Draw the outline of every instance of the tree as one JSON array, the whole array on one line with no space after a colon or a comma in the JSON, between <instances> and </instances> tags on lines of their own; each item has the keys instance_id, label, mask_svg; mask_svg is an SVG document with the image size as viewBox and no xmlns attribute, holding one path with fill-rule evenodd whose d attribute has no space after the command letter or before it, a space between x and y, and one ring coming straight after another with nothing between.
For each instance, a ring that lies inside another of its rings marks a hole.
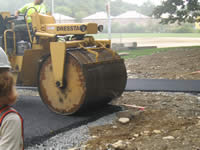
<instances>
[{"instance_id":1,"label":"tree","mask_svg":"<svg viewBox=\"0 0 200 150\"><path fill-rule=\"evenodd\" d=\"M161 5L156 7L153 13L153 15L157 18L161 18L161 23L165 24L172 23L183 23L187 22L192 23L196 22L198 17L200 16L200 4L198 0L164 0ZM163 14L167 15L169 17L165 18L162 18Z\"/></svg>"},{"instance_id":2,"label":"tree","mask_svg":"<svg viewBox=\"0 0 200 150\"><path fill-rule=\"evenodd\" d=\"M145 2L140 6L139 6L137 10L138 12L148 16L151 16L156 6L154 5L156 4L154 4L149 0Z\"/></svg>"}]
</instances>

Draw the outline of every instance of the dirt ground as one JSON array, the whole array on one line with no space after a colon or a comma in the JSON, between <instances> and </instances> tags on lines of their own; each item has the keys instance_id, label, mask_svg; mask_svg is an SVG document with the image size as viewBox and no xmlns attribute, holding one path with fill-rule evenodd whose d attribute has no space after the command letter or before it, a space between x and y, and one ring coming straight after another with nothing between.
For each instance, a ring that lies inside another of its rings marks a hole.
<instances>
[{"instance_id":1,"label":"dirt ground","mask_svg":"<svg viewBox=\"0 0 200 150\"><path fill-rule=\"evenodd\" d=\"M137 42L138 46L157 46L159 48L171 47L175 47L192 46L196 46L200 45L200 38L194 38L176 37L158 37L160 38L154 37L149 37L151 38L146 37L144 38L124 38L120 40L119 38L117 39L113 39L112 42L115 43L128 43Z\"/></svg>"},{"instance_id":2,"label":"dirt ground","mask_svg":"<svg viewBox=\"0 0 200 150\"><path fill-rule=\"evenodd\" d=\"M149 93L135 92L133 93L126 93L119 99L113 103L117 105L126 104L132 104L146 107L144 111L139 111L135 109L131 109L129 108L127 112L117 114L120 117L127 117L132 120L128 123L123 125L117 121L115 124L92 128L90 130L91 134L94 138L88 142L88 149L93 150L112 150L112 144L113 144L121 140L123 145L119 148L113 148L113 149L134 150L200 150L200 99L196 96L184 94L160 93Z\"/></svg>"},{"instance_id":3,"label":"dirt ground","mask_svg":"<svg viewBox=\"0 0 200 150\"><path fill-rule=\"evenodd\" d=\"M130 93L124 93L122 97L114 101L113 104L122 106L123 104L134 105L145 107L144 110L124 106L124 111L117 114L118 119L111 125L100 126L91 128L90 131L92 138L87 144L85 149L90 150L200 150L200 95L196 95L181 93L157 93L135 92ZM200 74L187 75L189 73L200 70L200 50L198 49L191 50L183 49L178 49L175 51L171 51L154 54L151 56L145 56L127 60L126 64L129 72L129 77L149 78L190 79L200 79ZM119 122L120 118L130 119L124 124Z\"/></svg>"},{"instance_id":4,"label":"dirt ground","mask_svg":"<svg viewBox=\"0 0 200 150\"><path fill-rule=\"evenodd\" d=\"M187 48L177 48L177 50L173 50L165 52L157 53L150 56L144 56L138 57L134 59L130 59L126 60L127 71L129 75L129 78L141 78L162 79L200 79L200 68L200 48L192 48L192 50L191 50Z\"/></svg>"}]
</instances>

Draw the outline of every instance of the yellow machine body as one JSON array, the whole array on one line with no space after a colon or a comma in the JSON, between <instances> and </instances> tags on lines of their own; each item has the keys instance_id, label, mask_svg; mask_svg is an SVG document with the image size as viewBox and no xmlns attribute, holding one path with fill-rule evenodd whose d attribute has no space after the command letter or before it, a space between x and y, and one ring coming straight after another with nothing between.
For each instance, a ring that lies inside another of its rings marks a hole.
<instances>
[{"instance_id":1,"label":"yellow machine body","mask_svg":"<svg viewBox=\"0 0 200 150\"><path fill-rule=\"evenodd\" d=\"M25 50L23 55L17 55L15 25L11 22L11 28L4 31L4 48L8 55L12 66L12 71L15 75L17 84L24 86L37 86L41 97L45 104L53 111L57 113L66 115L73 114L91 107L99 106L106 103L110 102L111 100L120 96L124 90L127 78L126 69L124 64L124 60L119 57L116 52L111 49L111 41L107 40L96 40L91 36L85 36L88 34L98 34L98 25L94 23L56 24L55 19L51 16L34 13L32 16L32 26L26 23L27 30L31 45L31 48ZM9 54L7 46L7 35L11 35L13 42L13 50ZM2 16L10 16L10 14L2 13ZM67 36L68 40L64 40Z\"/></svg>"}]
</instances>

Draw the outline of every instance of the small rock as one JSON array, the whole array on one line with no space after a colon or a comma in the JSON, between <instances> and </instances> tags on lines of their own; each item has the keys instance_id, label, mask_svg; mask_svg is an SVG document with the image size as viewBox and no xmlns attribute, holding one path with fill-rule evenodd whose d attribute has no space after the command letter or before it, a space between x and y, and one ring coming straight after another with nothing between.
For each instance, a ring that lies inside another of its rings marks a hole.
<instances>
[{"instance_id":1,"label":"small rock","mask_svg":"<svg viewBox=\"0 0 200 150\"><path fill-rule=\"evenodd\" d=\"M127 70L127 73L131 73L131 70Z\"/></svg>"},{"instance_id":2,"label":"small rock","mask_svg":"<svg viewBox=\"0 0 200 150\"><path fill-rule=\"evenodd\" d=\"M126 142L121 141L123 140L119 140L119 141L111 145L111 147L115 149L116 150L122 150L126 149L127 145Z\"/></svg>"},{"instance_id":3,"label":"small rock","mask_svg":"<svg viewBox=\"0 0 200 150\"><path fill-rule=\"evenodd\" d=\"M85 145L81 146L80 150L87 150L87 149L89 145Z\"/></svg>"},{"instance_id":4,"label":"small rock","mask_svg":"<svg viewBox=\"0 0 200 150\"><path fill-rule=\"evenodd\" d=\"M122 52L124 53L119 53L120 56L128 56L129 54L130 53Z\"/></svg>"},{"instance_id":5,"label":"small rock","mask_svg":"<svg viewBox=\"0 0 200 150\"><path fill-rule=\"evenodd\" d=\"M163 137L163 140L172 140L176 139L172 136L166 136L168 137Z\"/></svg>"},{"instance_id":6,"label":"small rock","mask_svg":"<svg viewBox=\"0 0 200 150\"><path fill-rule=\"evenodd\" d=\"M134 117L133 111L127 110L119 112L116 114L118 118L129 118L131 121Z\"/></svg>"},{"instance_id":7,"label":"small rock","mask_svg":"<svg viewBox=\"0 0 200 150\"><path fill-rule=\"evenodd\" d=\"M126 145L130 145L132 143L128 141L124 143L126 143Z\"/></svg>"},{"instance_id":8,"label":"small rock","mask_svg":"<svg viewBox=\"0 0 200 150\"><path fill-rule=\"evenodd\" d=\"M97 138L97 136L92 136L92 138Z\"/></svg>"},{"instance_id":9,"label":"small rock","mask_svg":"<svg viewBox=\"0 0 200 150\"><path fill-rule=\"evenodd\" d=\"M134 137L137 137L135 138L139 137L139 134L134 134Z\"/></svg>"},{"instance_id":10,"label":"small rock","mask_svg":"<svg viewBox=\"0 0 200 150\"><path fill-rule=\"evenodd\" d=\"M131 140L132 141L134 141L136 138L133 137Z\"/></svg>"},{"instance_id":11,"label":"small rock","mask_svg":"<svg viewBox=\"0 0 200 150\"><path fill-rule=\"evenodd\" d=\"M198 116L197 119L200 119L200 116Z\"/></svg>"},{"instance_id":12,"label":"small rock","mask_svg":"<svg viewBox=\"0 0 200 150\"><path fill-rule=\"evenodd\" d=\"M67 149L70 150L80 150L80 148L69 148L71 149Z\"/></svg>"},{"instance_id":13,"label":"small rock","mask_svg":"<svg viewBox=\"0 0 200 150\"><path fill-rule=\"evenodd\" d=\"M114 129L115 129L119 128L116 126L111 127Z\"/></svg>"},{"instance_id":14,"label":"small rock","mask_svg":"<svg viewBox=\"0 0 200 150\"><path fill-rule=\"evenodd\" d=\"M134 79L137 78L139 77L136 75L131 75L128 77Z\"/></svg>"},{"instance_id":15,"label":"small rock","mask_svg":"<svg viewBox=\"0 0 200 150\"><path fill-rule=\"evenodd\" d=\"M159 130L154 130L153 133L157 134L161 134L161 131Z\"/></svg>"},{"instance_id":16,"label":"small rock","mask_svg":"<svg viewBox=\"0 0 200 150\"><path fill-rule=\"evenodd\" d=\"M200 119L197 124L197 126L200 126Z\"/></svg>"},{"instance_id":17,"label":"small rock","mask_svg":"<svg viewBox=\"0 0 200 150\"><path fill-rule=\"evenodd\" d=\"M144 131L143 134L145 135L149 135L150 133L150 131Z\"/></svg>"},{"instance_id":18,"label":"small rock","mask_svg":"<svg viewBox=\"0 0 200 150\"><path fill-rule=\"evenodd\" d=\"M126 124L130 122L130 119L128 118L120 118L118 121L123 124Z\"/></svg>"}]
</instances>

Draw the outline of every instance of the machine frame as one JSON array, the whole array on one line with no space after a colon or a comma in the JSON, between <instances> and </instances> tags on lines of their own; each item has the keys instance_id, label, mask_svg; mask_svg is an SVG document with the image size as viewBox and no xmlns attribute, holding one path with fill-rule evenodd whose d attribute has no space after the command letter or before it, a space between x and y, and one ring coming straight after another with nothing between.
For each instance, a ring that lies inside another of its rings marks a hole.
<instances>
[{"instance_id":1,"label":"machine frame","mask_svg":"<svg viewBox=\"0 0 200 150\"><path fill-rule=\"evenodd\" d=\"M63 86L63 80L66 51L66 49L79 48L85 50L94 55L98 64L99 54L97 51L98 50L104 49L110 52L115 59L116 53L110 49L111 45L111 40L96 40L91 36L87 36L83 39L79 40L63 42L57 42L57 35L78 35L93 34L97 34L98 30L98 25L95 23L85 23L63 24L56 24L55 20L53 16L39 14L39 13L35 12L35 13L31 15L32 21L32 27L34 35L31 35L30 27L28 23L26 23L29 37L30 41L32 45L32 49L24 51L24 56L16 56L16 37L14 29L9 29L4 32L4 39L5 51L7 54L7 33L9 32L13 33L13 38L14 46L13 53L8 56L12 64L13 72L15 75L17 83L24 86L37 86L37 74L39 66L38 65L39 60L46 55L50 54L52 59L52 63L55 82L56 86L61 87ZM3 13L5 17L9 17L11 15L8 13ZM30 71L29 68L31 65L32 69ZM86 28L84 31L80 28ZM24 70L29 70L28 72Z\"/></svg>"}]
</instances>

